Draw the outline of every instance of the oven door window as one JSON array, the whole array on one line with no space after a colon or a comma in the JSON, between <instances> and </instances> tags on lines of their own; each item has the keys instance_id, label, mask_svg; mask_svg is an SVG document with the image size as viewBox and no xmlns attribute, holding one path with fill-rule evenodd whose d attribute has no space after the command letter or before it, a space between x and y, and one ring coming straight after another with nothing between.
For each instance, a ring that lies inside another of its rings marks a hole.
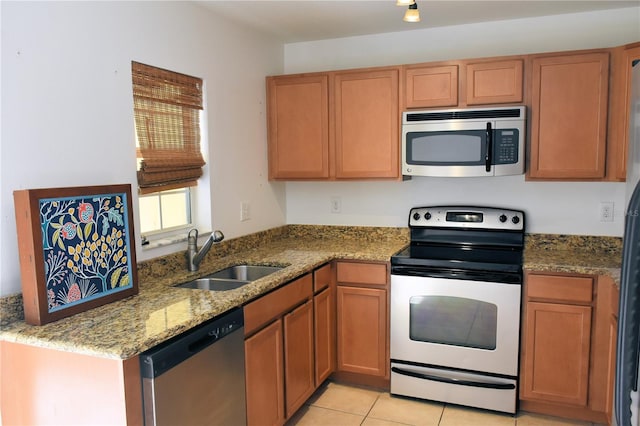
<instances>
[{"instance_id":1,"label":"oven door window","mask_svg":"<svg viewBox=\"0 0 640 426\"><path fill-rule=\"evenodd\" d=\"M416 341L450 345L489 350L496 350L497 320L497 305L477 300L458 297L431 295L433 296L414 296L410 298L410 339Z\"/></svg>"},{"instance_id":2,"label":"oven door window","mask_svg":"<svg viewBox=\"0 0 640 426\"><path fill-rule=\"evenodd\" d=\"M407 163L417 165L484 165L486 148L486 131L469 130L467 131L444 131L422 132L410 132L406 134Z\"/></svg>"}]
</instances>

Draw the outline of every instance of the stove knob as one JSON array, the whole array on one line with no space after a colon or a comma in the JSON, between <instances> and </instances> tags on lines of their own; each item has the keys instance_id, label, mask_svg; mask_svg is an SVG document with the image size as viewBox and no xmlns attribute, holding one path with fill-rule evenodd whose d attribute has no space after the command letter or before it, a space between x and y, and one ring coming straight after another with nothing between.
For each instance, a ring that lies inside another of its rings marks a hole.
<instances>
[{"instance_id":1,"label":"stove knob","mask_svg":"<svg viewBox=\"0 0 640 426\"><path fill-rule=\"evenodd\" d=\"M431 218L432 216L430 212L426 212L424 216L426 220L432 219Z\"/></svg>"},{"instance_id":2,"label":"stove knob","mask_svg":"<svg viewBox=\"0 0 640 426\"><path fill-rule=\"evenodd\" d=\"M520 218L517 216L513 216L512 219L512 223L514 224L518 224L520 222Z\"/></svg>"},{"instance_id":3,"label":"stove knob","mask_svg":"<svg viewBox=\"0 0 640 426\"><path fill-rule=\"evenodd\" d=\"M507 221L507 216L503 214L501 216L500 214L499 221L503 223Z\"/></svg>"},{"instance_id":4,"label":"stove knob","mask_svg":"<svg viewBox=\"0 0 640 426\"><path fill-rule=\"evenodd\" d=\"M416 213L413 214L413 219L417 221L418 220L420 219L420 214L416 212Z\"/></svg>"}]
</instances>

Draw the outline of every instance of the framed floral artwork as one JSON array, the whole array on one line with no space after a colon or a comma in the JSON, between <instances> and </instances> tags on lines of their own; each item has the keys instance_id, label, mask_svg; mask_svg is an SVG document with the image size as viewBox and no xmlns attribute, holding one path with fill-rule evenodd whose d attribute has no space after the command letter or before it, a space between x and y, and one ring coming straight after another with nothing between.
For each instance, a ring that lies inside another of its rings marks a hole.
<instances>
[{"instance_id":1,"label":"framed floral artwork","mask_svg":"<svg viewBox=\"0 0 640 426\"><path fill-rule=\"evenodd\" d=\"M35 189L14 191L14 196L25 320L29 324L40 325L127 297L138 293L138 287L131 201L131 185L106 185L101 186Z\"/></svg>"}]
</instances>

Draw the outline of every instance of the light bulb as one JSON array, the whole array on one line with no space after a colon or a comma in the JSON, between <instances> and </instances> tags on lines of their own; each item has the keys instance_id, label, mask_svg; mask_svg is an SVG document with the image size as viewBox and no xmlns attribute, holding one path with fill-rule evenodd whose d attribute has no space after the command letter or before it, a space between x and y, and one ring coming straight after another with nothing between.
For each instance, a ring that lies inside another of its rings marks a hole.
<instances>
[{"instance_id":1,"label":"light bulb","mask_svg":"<svg viewBox=\"0 0 640 426\"><path fill-rule=\"evenodd\" d=\"M417 6L417 4L413 3L415 4L410 5L405 13L403 20L403 21L408 22L420 22L420 17L419 12Z\"/></svg>"}]
</instances>

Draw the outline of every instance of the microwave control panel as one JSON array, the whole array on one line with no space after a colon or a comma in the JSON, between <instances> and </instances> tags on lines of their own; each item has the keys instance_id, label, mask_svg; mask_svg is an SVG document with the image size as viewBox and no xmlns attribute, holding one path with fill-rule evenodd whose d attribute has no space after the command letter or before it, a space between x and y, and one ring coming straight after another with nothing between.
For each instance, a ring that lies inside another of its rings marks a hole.
<instances>
[{"instance_id":1,"label":"microwave control panel","mask_svg":"<svg viewBox=\"0 0 640 426\"><path fill-rule=\"evenodd\" d=\"M496 139L494 149L494 164L514 164L518 162L518 153L519 129L500 129L495 132Z\"/></svg>"}]
</instances>

